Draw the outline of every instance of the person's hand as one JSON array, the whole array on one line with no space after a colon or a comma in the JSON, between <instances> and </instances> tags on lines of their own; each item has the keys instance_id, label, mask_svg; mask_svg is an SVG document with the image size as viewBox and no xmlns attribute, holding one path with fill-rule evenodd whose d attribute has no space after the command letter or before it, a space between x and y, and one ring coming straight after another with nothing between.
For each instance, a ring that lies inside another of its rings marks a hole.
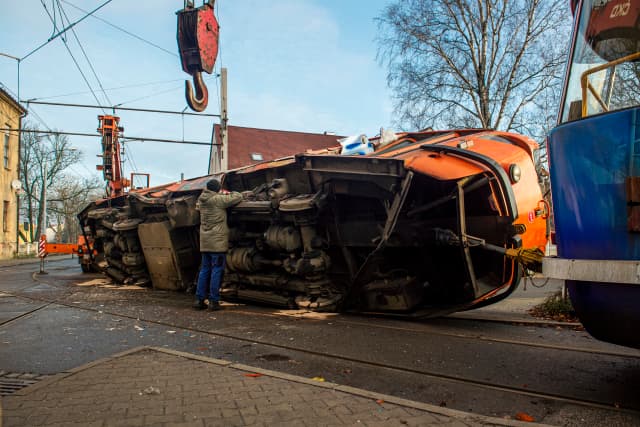
<instances>
[{"instance_id":1,"label":"person's hand","mask_svg":"<svg viewBox=\"0 0 640 427\"><path fill-rule=\"evenodd\" d=\"M244 191L241 193L243 198L246 199L254 195L253 191Z\"/></svg>"}]
</instances>

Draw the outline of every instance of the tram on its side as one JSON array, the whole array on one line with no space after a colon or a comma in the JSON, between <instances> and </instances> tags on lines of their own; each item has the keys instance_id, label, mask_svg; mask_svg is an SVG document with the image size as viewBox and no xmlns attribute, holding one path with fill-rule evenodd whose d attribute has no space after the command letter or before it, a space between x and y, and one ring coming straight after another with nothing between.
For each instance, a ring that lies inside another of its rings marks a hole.
<instances>
[{"instance_id":1,"label":"tram on its side","mask_svg":"<svg viewBox=\"0 0 640 427\"><path fill-rule=\"evenodd\" d=\"M559 117L559 125L549 133L548 145L558 258L545 260L544 273L549 277L565 279L575 311L589 333L601 340L640 349L640 334L636 331L640 321L640 24L640 0L572 0L574 28Z\"/></svg>"}]
</instances>

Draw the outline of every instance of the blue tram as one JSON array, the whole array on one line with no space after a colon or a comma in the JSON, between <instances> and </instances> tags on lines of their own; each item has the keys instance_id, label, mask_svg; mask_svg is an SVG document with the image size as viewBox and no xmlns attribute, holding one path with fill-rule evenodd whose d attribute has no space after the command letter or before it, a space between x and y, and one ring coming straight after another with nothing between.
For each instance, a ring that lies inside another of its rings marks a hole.
<instances>
[{"instance_id":1,"label":"blue tram","mask_svg":"<svg viewBox=\"0 0 640 427\"><path fill-rule=\"evenodd\" d=\"M558 258L545 259L543 270L547 276L566 280L571 300L578 316L589 333L601 340L640 349L640 332L636 329L640 324L640 24L640 0L572 0L574 28L559 117L559 125L549 133L548 145Z\"/></svg>"}]
</instances>

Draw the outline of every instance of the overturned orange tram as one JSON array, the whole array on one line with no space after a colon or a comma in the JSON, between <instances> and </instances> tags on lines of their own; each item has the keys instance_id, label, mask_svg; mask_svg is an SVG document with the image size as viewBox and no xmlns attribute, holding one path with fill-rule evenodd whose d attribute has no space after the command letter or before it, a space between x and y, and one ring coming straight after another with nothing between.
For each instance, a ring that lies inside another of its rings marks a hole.
<instances>
[{"instance_id":1,"label":"overturned orange tram","mask_svg":"<svg viewBox=\"0 0 640 427\"><path fill-rule=\"evenodd\" d=\"M397 134L394 142L382 144L380 138L368 141L373 152L363 155L340 155L340 147L297 155L234 170L216 176L228 190L247 192L248 198L229 210L230 246L221 293L223 299L258 302L286 307L328 311L347 310L431 316L488 305L506 297L517 287L524 271L509 253L524 249L539 253L544 250L548 235L548 207L543 200L534 164L535 142L518 134L486 130L448 130ZM78 216L85 234L98 253L93 263L120 283L150 283L154 288L187 291L193 288L199 266L197 198L211 175L133 192L89 204Z\"/></svg>"}]
</instances>

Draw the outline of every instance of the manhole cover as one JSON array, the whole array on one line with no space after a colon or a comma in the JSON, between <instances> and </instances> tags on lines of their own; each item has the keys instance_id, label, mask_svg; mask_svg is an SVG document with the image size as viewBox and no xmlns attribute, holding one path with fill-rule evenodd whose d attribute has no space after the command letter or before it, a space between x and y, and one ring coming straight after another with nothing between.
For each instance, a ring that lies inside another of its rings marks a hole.
<instances>
[{"instance_id":1,"label":"manhole cover","mask_svg":"<svg viewBox=\"0 0 640 427\"><path fill-rule=\"evenodd\" d=\"M33 384L37 382L36 380L10 379L6 378L0 378L0 396L6 396L11 394L23 388Z\"/></svg>"}]
</instances>

